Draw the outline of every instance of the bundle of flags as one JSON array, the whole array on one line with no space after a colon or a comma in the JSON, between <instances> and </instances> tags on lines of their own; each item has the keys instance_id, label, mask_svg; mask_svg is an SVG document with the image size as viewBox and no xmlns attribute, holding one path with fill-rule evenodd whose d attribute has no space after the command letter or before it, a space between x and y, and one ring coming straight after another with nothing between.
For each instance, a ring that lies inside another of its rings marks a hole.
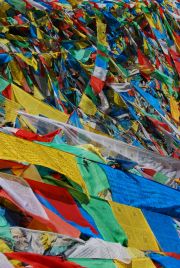
<instances>
[{"instance_id":1,"label":"bundle of flags","mask_svg":"<svg viewBox=\"0 0 180 268\"><path fill-rule=\"evenodd\" d=\"M0 263L2 268L23 267L46 268L50 267L127 268L176 268L180 266L180 175L179 80L180 68L179 57L180 49L179 34L180 6L177 1L160 0L118 1L93 0L89 1L76 0L0 0L0 192Z\"/></svg>"}]
</instances>

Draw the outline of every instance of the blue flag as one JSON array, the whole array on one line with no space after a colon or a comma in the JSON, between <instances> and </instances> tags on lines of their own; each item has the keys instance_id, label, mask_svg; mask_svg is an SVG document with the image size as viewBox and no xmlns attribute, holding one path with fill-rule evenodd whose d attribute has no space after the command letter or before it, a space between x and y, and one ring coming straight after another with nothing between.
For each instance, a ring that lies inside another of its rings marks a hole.
<instances>
[{"instance_id":1,"label":"blue flag","mask_svg":"<svg viewBox=\"0 0 180 268\"><path fill-rule=\"evenodd\" d=\"M143 213L153 232L157 239L162 250L166 252L172 252L179 253L180 251L180 240L177 232L174 225L172 218L169 216L158 213L153 212L143 209Z\"/></svg>"},{"instance_id":2,"label":"blue flag","mask_svg":"<svg viewBox=\"0 0 180 268\"><path fill-rule=\"evenodd\" d=\"M100 164L107 176L112 194L113 201L131 206L140 208L144 208L156 212L169 215L170 216L180 218L180 196L179 191L171 188L165 185L160 184L154 181L149 180L143 177L130 173L126 173L120 170L114 169L107 165Z\"/></svg>"}]
</instances>

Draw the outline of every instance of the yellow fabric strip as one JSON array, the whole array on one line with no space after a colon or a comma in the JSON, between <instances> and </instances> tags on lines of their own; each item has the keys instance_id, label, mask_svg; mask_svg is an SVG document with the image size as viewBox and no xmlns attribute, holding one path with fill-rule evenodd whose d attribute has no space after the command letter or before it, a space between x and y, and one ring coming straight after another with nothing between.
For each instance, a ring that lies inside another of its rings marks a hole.
<instances>
[{"instance_id":1,"label":"yellow fabric strip","mask_svg":"<svg viewBox=\"0 0 180 268\"><path fill-rule=\"evenodd\" d=\"M70 179L76 183L81 186L85 193L88 194L87 188L85 183L83 180L77 165L75 156L68 153L64 152L38 144L12 136L0 132L0 159L5 160L10 160L20 162L27 162L31 164L44 166L56 171L66 176Z\"/></svg>"},{"instance_id":2,"label":"yellow fabric strip","mask_svg":"<svg viewBox=\"0 0 180 268\"><path fill-rule=\"evenodd\" d=\"M22 84L22 83L24 76L22 71L21 68L20 68L18 63L14 60L13 60L9 62L8 65L10 68L10 69L13 79L14 82L21 86Z\"/></svg>"},{"instance_id":3,"label":"yellow fabric strip","mask_svg":"<svg viewBox=\"0 0 180 268\"><path fill-rule=\"evenodd\" d=\"M34 69L34 70L38 70L38 64L35 58L32 56L32 58L29 58L20 53L16 53L16 57L17 55L22 60L28 65L32 66Z\"/></svg>"},{"instance_id":4,"label":"yellow fabric strip","mask_svg":"<svg viewBox=\"0 0 180 268\"><path fill-rule=\"evenodd\" d=\"M99 17L96 17L97 33L97 37L98 43L99 43L105 46L109 46L108 45L106 38L106 24L103 23Z\"/></svg>"},{"instance_id":5,"label":"yellow fabric strip","mask_svg":"<svg viewBox=\"0 0 180 268\"><path fill-rule=\"evenodd\" d=\"M179 105L178 103L173 96L170 96L170 102L171 114L174 120L176 120L178 123L180 119L180 114Z\"/></svg>"},{"instance_id":6,"label":"yellow fabric strip","mask_svg":"<svg viewBox=\"0 0 180 268\"><path fill-rule=\"evenodd\" d=\"M150 26L150 27L155 28L156 28L156 27L152 18L151 14L145 14L145 16Z\"/></svg>"},{"instance_id":7,"label":"yellow fabric strip","mask_svg":"<svg viewBox=\"0 0 180 268\"><path fill-rule=\"evenodd\" d=\"M17 116L17 112L20 108L20 105L19 105L15 102L8 99L6 99L4 103L5 115L5 122L15 122Z\"/></svg>"},{"instance_id":8,"label":"yellow fabric strip","mask_svg":"<svg viewBox=\"0 0 180 268\"><path fill-rule=\"evenodd\" d=\"M12 83L12 88L13 96L16 102L17 102L29 113L35 115L42 115L51 119L53 119L62 122L67 122L69 115L66 114L58 110L57 110L50 106L45 103L41 102L40 100L36 99L32 96L21 89L17 86L13 84Z\"/></svg>"},{"instance_id":9,"label":"yellow fabric strip","mask_svg":"<svg viewBox=\"0 0 180 268\"><path fill-rule=\"evenodd\" d=\"M143 258L138 258L132 259L132 263L130 264L125 264L117 260L114 260L114 262L117 268L154 268L156 267L153 263L150 258L145 257Z\"/></svg>"},{"instance_id":10,"label":"yellow fabric strip","mask_svg":"<svg viewBox=\"0 0 180 268\"><path fill-rule=\"evenodd\" d=\"M111 95L112 97L114 93L114 103L120 106L121 107L126 107L125 103L124 102L117 92L113 92L115 93L111 92L112 94Z\"/></svg>"},{"instance_id":11,"label":"yellow fabric strip","mask_svg":"<svg viewBox=\"0 0 180 268\"><path fill-rule=\"evenodd\" d=\"M85 113L89 115L95 115L95 114L97 111L97 109L94 103L84 94L83 93L79 106L82 110Z\"/></svg>"},{"instance_id":12,"label":"yellow fabric strip","mask_svg":"<svg viewBox=\"0 0 180 268\"><path fill-rule=\"evenodd\" d=\"M6 13L6 11L10 9L12 7L7 3L3 1L5 0L0 0L0 6L1 4L0 12L0 16L1 20L2 18L7 16Z\"/></svg>"},{"instance_id":13,"label":"yellow fabric strip","mask_svg":"<svg viewBox=\"0 0 180 268\"><path fill-rule=\"evenodd\" d=\"M82 1L83 0L68 0L68 2L69 2L73 5L71 6L76 6L80 4Z\"/></svg>"},{"instance_id":14,"label":"yellow fabric strip","mask_svg":"<svg viewBox=\"0 0 180 268\"><path fill-rule=\"evenodd\" d=\"M135 248L129 247L127 248L129 255L130 255L132 259L137 258L144 258L145 256L144 252L137 249Z\"/></svg>"},{"instance_id":15,"label":"yellow fabric strip","mask_svg":"<svg viewBox=\"0 0 180 268\"><path fill-rule=\"evenodd\" d=\"M34 165L29 165L29 166L25 171L24 170L22 175L21 173L21 177L26 178L37 181L42 182L43 182L43 181L37 169Z\"/></svg>"},{"instance_id":16,"label":"yellow fabric strip","mask_svg":"<svg viewBox=\"0 0 180 268\"><path fill-rule=\"evenodd\" d=\"M131 268L132 267L131 264L127 264L123 263L118 260L114 260L114 262L117 268Z\"/></svg>"},{"instance_id":17,"label":"yellow fabric strip","mask_svg":"<svg viewBox=\"0 0 180 268\"><path fill-rule=\"evenodd\" d=\"M6 39L11 40L17 40L23 42L23 41L27 41L30 40L26 37L24 37L17 35L15 35L7 33L5 35Z\"/></svg>"},{"instance_id":18,"label":"yellow fabric strip","mask_svg":"<svg viewBox=\"0 0 180 268\"><path fill-rule=\"evenodd\" d=\"M0 239L0 251L1 253L5 253L12 252L12 251L8 245L6 244L4 240Z\"/></svg>"},{"instance_id":19,"label":"yellow fabric strip","mask_svg":"<svg viewBox=\"0 0 180 268\"><path fill-rule=\"evenodd\" d=\"M38 88L37 88L34 84L33 89L34 95L33 93L34 97L34 98L39 99L37 100L43 101L44 99L43 95L41 93Z\"/></svg>"},{"instance_id":20,"label":"yellow fabric strip","mask_svg":"<svg viewBox=\"0 0 180 268\"><path fill-rule=\"evenodd\" d=\"M159 248L156 239L147 222L143 214L140 209L133 207L116 203L111 201L109 201L110 204L114 214L118 222L122 227L126 233L128 238L128 246L136 248L140 250L146 250L159 251Z\"/></svg>"},{"instance_id":21,"label":"yellow fabric strip","mask_svg":"<svg viewBox=\"0 0 180 268\"><path fill-rule=\"evenodd\" d=\"M148 258L144 257L146 258L141 258L133 259L132 262L132 268L154 268L156 267L153 263L150 258Z\"/></svg>"}]
</instances>

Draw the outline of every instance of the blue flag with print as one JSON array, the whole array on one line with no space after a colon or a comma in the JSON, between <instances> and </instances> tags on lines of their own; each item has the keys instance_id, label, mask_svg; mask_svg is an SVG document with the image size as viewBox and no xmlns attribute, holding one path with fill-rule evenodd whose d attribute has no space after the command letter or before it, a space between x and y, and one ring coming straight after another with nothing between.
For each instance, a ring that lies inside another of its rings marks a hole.
<instances>
[{"instance_id":1,"label":"blue flag with print","mask_svg":"<svg viewBox=\"0 0 180 268\"><path fill-rule=\"evenodd\" d=\"M160 184L154 181L149 180L145 178L134 174L111 168L109 165L100 164L107 176L112 194L113 201L124 204L140 208L144 208L156 212L169 215L170 216L180 218L180 198L179 191L171 188L165 185Z\"/></svg>"},{"instance_id":2,"label":"blue flag with print","mask_svg":"<svg viewBox=\"0 0 180 268\"><path fill-rule=\"evenodd\" d=\"M179 253L180 251L180 240L178 236L178 234L176 230L172 219L170 216L161 214L159 213L152 212L145 209L143 209L143 213L153 232L156 238L157 239L162 250L166 252L172 252Z\"/></svg>"}]
</instances>

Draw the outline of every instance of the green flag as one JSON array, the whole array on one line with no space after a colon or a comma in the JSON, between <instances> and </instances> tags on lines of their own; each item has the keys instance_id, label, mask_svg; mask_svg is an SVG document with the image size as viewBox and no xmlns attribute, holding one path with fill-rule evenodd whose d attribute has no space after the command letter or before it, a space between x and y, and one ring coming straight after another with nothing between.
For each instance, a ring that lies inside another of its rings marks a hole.
<instances>
[{"instance_id":1,"label":"green flag","mask_svg":"<svg viewBox=\"0 0 180 268\"><path fill-rule=\"evenodd\" d=\"M81 259L73 258L69 258L68 260L78 264L84 267L91 268L116 268L116 266L112 260L100 259Z\"/></svg>"},{"instance_id":2,"label":"green flag","mask_svg":"<svg viewBox=\"0 0 180 268\"><path fill-rule=\"evenodd\" d=\"M127 245L127 237L124 231L117 221L116 220L114 216L111 208L109 204L104 200L103 200L96 198L91 198L89 203L86 205L82 204L82 206L93 218L100 233L105 241L121 243L123 245Z\"/></svg>"},{"instance_id":3,"label":"green flag","mask_svg":"<svg viewBox=\"0 0 180 268\"><path fill-rule=\"evenodd\" d=\"M96 163L79 157L75 158L77 159L78 166L80 169L81 174L83 178L86 183L90 195L95 196L97 197L99 193L100 193L105 190L110 188L106 175L102 168Z\"/></svg>"}]
</instances>

